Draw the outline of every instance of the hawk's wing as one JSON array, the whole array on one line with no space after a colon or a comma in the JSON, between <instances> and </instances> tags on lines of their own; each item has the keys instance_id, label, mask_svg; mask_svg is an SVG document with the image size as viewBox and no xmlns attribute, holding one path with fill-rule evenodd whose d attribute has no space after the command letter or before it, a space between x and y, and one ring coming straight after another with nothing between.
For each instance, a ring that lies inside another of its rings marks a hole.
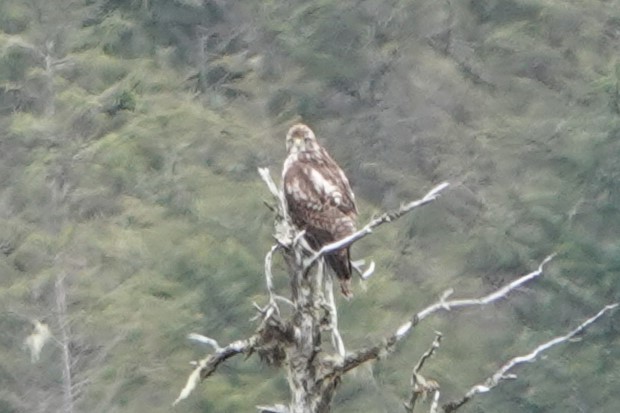
<instances>
[{"instance_id":1,"label":"hawk's wing","mask_svg":"<svg viewBox=\"0 0 620 413\"><path fill-rule=\"evenodd\" d=\"M284 164L283 177L283 188L289 213L295 225L307 231L307 238L312 248L319 248L323 245L343 238L355 232L357 212L353 193L348 180L341 169L322 147L317 151L296 153L289 155ZM350 281L352 273L348 246L325 257L327 263L334 271L340 282L342 291L345 296L350 297Z\"/></svg>"},{"instance_id":2,"label":"hawk's wing","mask_svg":"<svg viewBox=\"0 0 620 413\"><path fill-rule=\"evenodd\" d=\"M305 152L292 155L287 159L283 173L283 183L286 199L294 219L300 224L304 223L330 231L336 222L327 223L330 220L335 221L341 218L347 217L351 219L351 224L356 219L357 213L354 196L348 180L341 169L322 147L320 150L312 153Z\"/></svg>"},{"instance_id":3,"label":"hawk's wing","mask_svg":"<svg viewBox=\"0 0 620 413\"><path fill-rule=\"evenodd\" d=\"M336 190L325 195L344 213L348 215L353 214L357 217L357 209L355 203L355 198L347 178L343 171L324 148L321 147L319 151L320 156L316 163L316 171L323 176L326 180L332 184L332 188L336 186Z\"/></svg>"}]
</instances>

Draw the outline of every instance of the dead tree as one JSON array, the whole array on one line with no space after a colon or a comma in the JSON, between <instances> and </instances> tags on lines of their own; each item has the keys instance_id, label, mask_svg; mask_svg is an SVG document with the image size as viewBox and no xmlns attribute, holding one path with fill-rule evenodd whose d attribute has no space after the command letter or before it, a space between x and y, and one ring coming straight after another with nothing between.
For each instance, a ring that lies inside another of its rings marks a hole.
<instances>
[{"instance_id":1,"label":"dead tree","mask_svg":"<svg viewBox=\"0 0 620 413\"><path fill-rule=\"evenodd\" d=\"M449 299L452 291L447 291L433 304L414 314L389 336L379 339L376 344L348 352L338 331L336 304L334 300L331 276L324 271L323 255L347 246L368 235L377 227L395 220L417 208L433 202L449 184L443 183L432 189L422 198L404 205L396 211L385 213L373 219L360 230L346 238L325 246L318 251L312 251L305 242L303 233L296 230L290 222L281 193L265 168L260 173L275 199L275 244L265 256L265 275L269 301L264 307L256 305L258 326L254 334L245 339L236 341L222 347L214 339L198 334L191 334L187 337L211 346L215 352L194 363L195 367L174 405L188 397L198 383L213 374L221 363L238 354L251 355L256 353L263 361L285 367L291 395L289 405L256 406L261 413L330 413L334 394L345 375L360 365L386 356L424 320L434 314L472 306L483 306L503 298L521 286L541 276L545 265L553 258L546 257L536 270L519 278L483 297L468 299ZM471 388L462 398L439 406L440 384L422 377L420 370L425 362L439 348L441 333L413 369L411 384L411 396L404 404L404 411L412 412L419 397L432 394L429 412L454 412L476 395L489 391L503 380L516 377L508 372L518 364L534 360L538 354L557 344L566 342L618 304L611 304L567 334L543 344L524 356L512 358L486 381ZM290 298L277 294L272 281L271 261L276 252L281 253L288 266L291 287ZM362 278L366 278L375 266L372 262L366 272L356 267ZM328 333L332 346L326 346L324 342Z\"/></svg>"},{"instance_id":2,"label":"dead tree","mask_svg":"<svg viewBox=\"0 0 620 413\"><path fill-rule=\"evenodd\" d=\"M64 273L57 276L55 284L56 307L60 337L58 343L62 352L62 378L63 398L62 409L63 413L74 413L74 387L72 369L73 360L72 359L70 348L70 327L67 312L65 281L66 276Z\"/></svg>"}]
</instances>

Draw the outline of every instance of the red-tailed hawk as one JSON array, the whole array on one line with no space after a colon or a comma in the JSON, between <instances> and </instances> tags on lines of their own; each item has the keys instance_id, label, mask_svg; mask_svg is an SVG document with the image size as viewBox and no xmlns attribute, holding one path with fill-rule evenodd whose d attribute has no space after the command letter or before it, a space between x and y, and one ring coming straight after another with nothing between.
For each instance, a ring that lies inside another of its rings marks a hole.
<instances>
[{"instance_id":1,"label":"red-tailed hawk","mask_svg":"<svg viewBox=\"0 0 620 413\"><path fill-rule=\"evenodd\" d=\"M289 214L293 222L298 228L306 231L306 238L311 247L317 250L323 246L355 233L357 213L354 196L347 178L342 170L323 147L319 145L312 130L304 124L296 124L289 129L286 138L287 157L283 169L283 189ZM350 284L352 270L350 261L349 248L344 248L324 257L328 265L332 268L340 282L342 293L347 297L351 297Z\"/></svg>"}]
</instances>

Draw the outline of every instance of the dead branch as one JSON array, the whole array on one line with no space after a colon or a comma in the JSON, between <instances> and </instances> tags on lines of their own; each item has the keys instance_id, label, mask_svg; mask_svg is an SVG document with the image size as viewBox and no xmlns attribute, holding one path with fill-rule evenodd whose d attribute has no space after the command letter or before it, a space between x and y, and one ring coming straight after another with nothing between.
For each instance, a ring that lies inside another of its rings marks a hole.
<instances>
[{"instance_id":1,"label":"dead branch","mask_svg":"<svg viewBox=\"0 0 620 413\"><path fill-rule=\"evenodd\" d=\"M185 386L180 393L177 399L173 402L173 406L182 400L186 399L191 393L199 382L205 379L215 372L219 365L228 359L236 355L244 353L249 354L255 348L259 338L257 334L245 340L239 340L231 343L225 347L219 348L212 354L198 361L196 367L189 376ZM214 343L208 343L211 345Z\"/></svg>"},{"instance_id":2,"label":"dead branch","mask_svg":"<svg viewBox=\"0 0 620 413\"><path fill-rule=\"evenodd\" d=\"M269 209L274 209L276 213L275 224L275 232L274 236L279 244L288 248L295 245L295 237L300 235L296 235L293 227L290 223L291 221L286 206L286 202L283 194L273 180L271 176L268 168L258 168L258 171L261 178L264 181L272 195L276 203L275 208L271 207Z\"/></svg>"},{"instance_id":3,"label":"dead branch","mask_svg":"<svg viewBox=\"0 0 620 413\"><path fill-rule=\"evenodd\" d=\"M332 343L334 347L338 352L341 357L345 356L346 352L343 340L338 329L338 318L334 295L332 278L328 276L325 280L325 292L326 304L329 316L329 328L331 331Z\"/></svg>"},{"instance_id":4,"label":"dead branch","mask_svg":"<svg viewBox=\"0 0 620 413\"><path fill-rule=\"evenodd\" d=\"M385 213L371 220L361 229L350 236L325 246L313 252L305 242L304 231L298 231L290 222L283 193L274 182L266 168L259 168L260 175L267 185L276 202L275 237L277 242L266 255L264 265L266 287L269 295L269 304L264 308L258 307L261 324L252 337L221 347L214 339L194 334L190 338L213 347L214 353L197 362L175 404L188 397L199 382L213 374L221 363L238 354L251 354L256 352L265 360L278 364L285 362L291 396L290 405L256 406L262 413L328 413L334 393L344 374L366 362L384 357L424 319L436 313L465 307L482 306L504 299L513 291L542 275L544 267L554 256L547 256L535 270L482 297L477 298L449 300L452 290L447 291L434 303L416 313L392 334L374 345L346 354L344 342L338 330L337 310L333 294L331 277L325 277L322 265L318 265L316 273L310 273L312 265L321 262L323 256L350 245L371 233L376 227L395 220L416 208L434 201L449 184L441 183L421 198L403 205L397 210ZM511 360L486 381L473 387L462 399L442 406L444 413L455 411L477 394L489 391L504 379L515 378L507 372L518 364L535 360L538 354L573 337L617 305L613 303L566 335L556 338L538 347L531 353ZM440 395L438 383L423 377L419 371L440 345L441 334L438 333L432 345L421 357L412 372L410 400L404 405L407 412L412 413L418 398L432 394L430 413L438 413ZM277 295L274 289L272 266L273 252L281 251L288 266L291 283L291 300ZM321 346L321 333L330 329L337 354L328 355ZM276 300L290 304L292 314L285 320L281 319ZM372 263L362 278L368 275L374 267Z\"/></svg>"},{"instance_id":5,"label":"dead branch","mask_svg":"<svg viewBox=\"0 0 620 413\"><path fill-rule=\"evenodd\" d=\"M442 332L436 332L436 336L430 348L423 354L413 370L412 385L414 384L413 380L415 379L415 375L417 375L423 366L426 361L433 355L435 351L439 348L442 337Z\"/></svg>"},{"instance_id":6,"label":"dead branch","mask_svg":"<svg viewBox=\"0 0 620 413\"><path fill-rule=\"evenodd\" d=\"M273 245L269 252L265 255L264 271L269 298L268 307L274 311L279 315L279 309L277 305L276 300L277 295L274 291L273 279L272 268L272 263L273 253L281 246L277 245ZM270 317L270 311L265 311L266 317ZM286 300L284 297L281 298Z\"/></svg>"},{"instance_id":7,"label":"dead branch","mask_svg":"<svg viewBox=\"0 0 620 413\"><path fill-rule=\"evenodd\" d=\"M429 392L433 392L436 395L438 395L439 386L437 382L433 380L428 380L421 375L420 372L424 364L434 353L439 348L442 337L442 333L436 331L436 336L431 346L421 357L413 369L410 385L411 387L411 393L409 401L404 403L404 406L407 413L413 413L417 400L419 396L425 397Z\"/></svg>"},{"instance_id":8,"label":"dead branch","mask_svg":"<svg viewBox=\"0 0 620 413\"><path fill-rule=\"evenodd\" d=\"M304 263L307 269L318 259L324 255L341 249L350 245L362 238L370 234L377 227L385 223L391 222L401 217L416 208L427 204L437 199L442 191L449 186L449 183L443 182L432 189L422 198L403 205L397 210L385 213L373 219L361 229L347 237L324 246Z\"/></svg>"},{"instance_id":9,"label":"dead branch","mask_svg":"<svg viewBox=\"0 0 620 413\"><path fill-rule=\"evenodd\" d=\"M271 176L268 168L258 168L259 175L260 175L263 180L274 197L278 200L280 199L280 192L277 186L273 180Z\"/></svg>"},{"instance_id":10,"label":"dead branch","mask_svg":"<svg viewBox=\"0 0 620 413\"><path fill-rule=\"evenodd\" d=\"M62 364L63 368L62 372L63 394L63 411L69 413L73 413L75 401L72 396L73 390L73 376L71 367L73 360L70 349L71 341L71 335L69 318L67 313L66 292L66 286L65 282L66 274L60 273L56 278L55 284L56 306L58 324L60 335L60 342L62 354Z\"/></svg>"},{"instance_id":11,"label":"dead branch","mask_svg":"<svg viewBox=\"0 0 620 413\"><path fill-rule=\"evenodd\" d=\"M289 413L289 409L285 406L281 404L276 404L272 406L256 406L257 410L258 409L259 413Z\"/></svg>"},{"instance_id":12,"label":"dead branch","mask_svg":"<svg viewBox=\"0 0 620 413\"><path fill-rule=\"evenodd\" d=\"M450 311L451 309L475 305L485 305L496 301L507 296L512 291L531 280L540 276L543 274L543 268L548 262L552 260L555 254L548 256L542 261L537 270L521 277L490 294L481 298L475 299L465 299L446 301L444 300L453 293L450 289L446 292L440 301L428 307L420 312L414 317L418 322L432 314L441 310Z\"/></svg>"},{"instance_id":13,"label":"dead branch","mask_svg":"<svg viewBox=\"0 0 620 413\"><path fill-rule=\"evenodd\" d=\"M414 315L410 320L399 327L395 333L380 343L357 351L347 356L342 364L333 368L339 369L341 373L345 373L368 361L378 359L390 352L398 342L408 335L412 328L416 326L420 321L437 312L442 311L449 311L456 308L475 306L483 306L505 297L511 292L526 283L542 275L544 265L552 259L554 255L550 255L542 261L537 270L523 276L517 279L497 290L481 298L465 299L446 301L447 297L453 292L449 291L442 296L439 301L427 307Z\"/></svg>"},{"instance_id":14,"label":"dead branch","mask_svg":"<svg viewBox=\"0 0 620 413\"><path fill-rule=\"evenodd\" d=\"M433 398L429 412L430 413L437 413L438 405L440 394L440 392L438 388L434 393Z\"/></svg>"},{"instance_id":15,"label":"dead branch","mask_svg":"<svg viewBox=\"0 0 620 413\"><path fill-rule=\"evenodd\" d=\"M191 340L204 344L211 346L215 351L217 351L221 350L221 348L216 340L206 336L194 333L190 333L187 337L190 341Z\"/></svg>"},{"instance_id":16,"label":"dead branch","mask_svg":"<svg viewBox=\"0 0 620 413\"><path fill-rule=\"evenodd\" d=\"M506 363L490 377L483 382L474 386L459 400L447 403L442 406L443 413L449 413L454 412L474 397L479 394L488 392L505 380L514 379L518 377L514 374L508 374L509 371L521 364L535 361L539 354L557 345L568 341L585 330L588 327L595 322L607 312L616 308L620 304L616 303L606 306L593 316L565 335L557 337L538 346L531 352L522 356L515 357L511 359Z\"/></svg>"},{"instance_id":17,"label":"dead branch","mask_svg":"<svg viewBox=\"0 0 620 413\"><path fill-rule=\"evenodd\" d=\"M286 204L283 193L278 188L271 176L268 168L258 168L258 171L261 178L265 183L277 203L277 207L279 215L286 221L290 221L288 215L287 210L285 206Z\"/></svg>"}]
</instances>

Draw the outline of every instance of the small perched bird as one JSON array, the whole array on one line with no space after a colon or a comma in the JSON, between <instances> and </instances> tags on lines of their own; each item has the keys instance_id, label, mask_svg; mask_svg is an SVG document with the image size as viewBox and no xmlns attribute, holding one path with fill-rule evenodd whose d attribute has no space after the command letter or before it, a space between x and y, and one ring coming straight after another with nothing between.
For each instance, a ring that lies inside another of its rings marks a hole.
<instances>
[{"instance_id":1,"label":"small perched bird","mask_svg":"<svg viewBox=\"0 0 620 413\"><path fill-rule=\"evenodd\" d=\"M347 178L342 170L324 148L319 145L313 131L305 124L296 124L289 129L286 138L287 157L283 169L283 189L289 214L294 224L300 229L306 231L306 238L311 247L318 250L323 246L353 234L356 230L357 209L354 196ZM349 247L324 256L328 266L333 270L339 281L343 295L348 298L352 296L350 288L352 274Z\"/></svg>"}]
</instances>

